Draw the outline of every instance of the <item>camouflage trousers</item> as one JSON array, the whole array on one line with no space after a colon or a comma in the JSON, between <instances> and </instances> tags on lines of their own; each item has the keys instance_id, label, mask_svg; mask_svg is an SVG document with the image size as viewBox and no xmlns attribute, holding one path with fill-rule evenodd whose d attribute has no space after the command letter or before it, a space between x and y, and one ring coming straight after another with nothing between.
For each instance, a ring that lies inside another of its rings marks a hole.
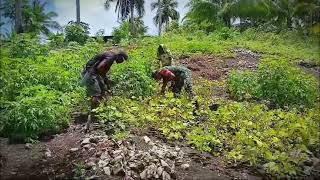
<instances>
[{"instance_id":1,"label":"camouflage trousers","mask_svg":"<svg viewBox=\"0 0 320 180\"><path fill-rule=\"evenodd\" d=\"M88 72L83 76L82 83L82 84L86 86L87 94L89 96L100 96L104 94L107 91L108 87L106 81L107 83L107 79L105 79L99 75L97 74L93 74Z\"/></svg>"},{"instance_id":2,"label":"camouflage trousers","mask_svg":"<svg viewBox=\"0 0 320 180\"><path fill-rule=\"evenodd\" d=\"M175 97L179 97L183 87L184 87L184 88L188 94L189 99L191 100L195 97L195 93L193 92L192 83L192 78L190 77L186 77L188 78L181 78L173 83L171 89L172 87L172 92L174 93Z\"/></svg>"}]
</instances>

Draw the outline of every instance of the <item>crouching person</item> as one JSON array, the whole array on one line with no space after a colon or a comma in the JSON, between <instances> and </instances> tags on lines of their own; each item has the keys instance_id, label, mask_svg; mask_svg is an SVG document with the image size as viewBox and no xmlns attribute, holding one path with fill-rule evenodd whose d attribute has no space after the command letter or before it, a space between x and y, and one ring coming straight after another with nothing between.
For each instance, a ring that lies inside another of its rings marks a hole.
<instances>
[{"instance_id":1,"label":"crouching person","mask_svg":"<svg viewBox=\"0 0 320 180\"><path fill-rule=\"evenodd\" d=\"M175 98L179 97L183 87L186 91L190 100L194 100L194 104L198 110L198 103L196 99L195 101L195 93L193 92L192 85L192 74L190 70L185 67L181 66L166 66L159 70L160 71L155 71L152 76L158 81L162 80L162 83L161 94L164 94L168 83L171 82L171 89L174 94Z\"/></svg>"}]
</instances>

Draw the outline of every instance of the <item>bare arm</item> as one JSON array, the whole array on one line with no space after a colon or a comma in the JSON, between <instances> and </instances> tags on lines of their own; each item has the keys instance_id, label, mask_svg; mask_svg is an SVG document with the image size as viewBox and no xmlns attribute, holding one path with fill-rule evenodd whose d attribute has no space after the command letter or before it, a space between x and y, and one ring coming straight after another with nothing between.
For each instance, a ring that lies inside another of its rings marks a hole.
<instances>
[{"instance_id":1,"label":"bare arm","mask_svg":"<svg viewBox=\"0 0 320 180\"><path fill-rule=\"evenodd\" d=\"M105 59L101 61L97 67L98 70L103 69L103 67L106 67L107 63L107 59Z\"/></svg>"},{"instance_id":2,"label":"bare arm","mask_svg":"<svg viewBox=\"0 0 320 180\"><path fill-rule=\"evenodd\" d=\"M165 92L168 81L164 79L163 82L163 84L161 90L161 94L164 94Z\"/></svg>"},{"instance_id":3,"label":"bare arm","mask_svg":"<svg viewBox=\"0 0 320 180\"><path fill-rule=\"evenodd\" d=\"M165 94L164 93L166 89L166 85L167 87L168 82L174 80L175 76L171 71L164 69L166 70L162 70L159 72L162 77L163 81L162 89L161 90L161 94Z\"/></svg>"}]
</instances>

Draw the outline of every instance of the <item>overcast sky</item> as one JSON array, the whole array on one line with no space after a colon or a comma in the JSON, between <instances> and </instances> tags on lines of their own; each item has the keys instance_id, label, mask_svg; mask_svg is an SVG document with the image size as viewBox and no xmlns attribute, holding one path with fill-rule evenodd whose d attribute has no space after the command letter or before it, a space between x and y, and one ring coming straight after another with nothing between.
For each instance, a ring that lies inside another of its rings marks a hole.
<instances>
[{"instance_id":1,"label":"overcast sky","mask_svg":"<svg viewBox=\"0 0 320 180\"><path fill-rule=\"evenodd\" d=\"M115 13L115 4L113 4L107 12L104 7L104 0L80 0L80 7L81 21L85 22L90 24L90 32L93 36L99 29L104 29L106 35L110 35L112 31L113 27L119 26L119 23L117 21L117 13ZM59 14L55 20L61 25L65 25L71 20L76 20L76 0L47 0L48 4L47 9L50 11L54 11ZM157 28L154 24L152 19L155 15L155 11L151 11L151 3L158 0L145 0L145 14L143 18L145 25L148 26L148 34L153 35L157 35ZM187 9L185 6L188 0L177 0L179 5L178 10L180 14L180 20L186 15Z\"/></svg>"},{"instance_id":2,"label":"overcast sky","mask_svg":"<svg viewBox=\"0 0 320 180\"><path fill-rule=\"evenodd\" d=\"M112 3L109 10L104 9L104 4L105 0L80 0L80 7L81 21L88 23L90 26L90 34L93 35L100 29L105 29L105 35L111 35L113 28L119 26L117 18L117 13L115 13L115 3ZM62 26L66 25L70 20L76 20L76 0L39 0L47 2L46 11L53 11L57 13L58 17L52 19L56 21ZM151 3L158 0L145 0L145 15L143 16L143 20L146 26L148 26L148 34L152 35L156 35L158 28L154 25L153 20L154 15L155 17L155 11L151 11ZM189 0L176 0L178 3L178 7L177 9L180 14L180 21L185 15L188 9L185 6ZM1 28L1 32L9 32L12 24L8 23ZM1 22L5 22L9 20L2 17L0 17Z\"/></svg>"}]
</instances>

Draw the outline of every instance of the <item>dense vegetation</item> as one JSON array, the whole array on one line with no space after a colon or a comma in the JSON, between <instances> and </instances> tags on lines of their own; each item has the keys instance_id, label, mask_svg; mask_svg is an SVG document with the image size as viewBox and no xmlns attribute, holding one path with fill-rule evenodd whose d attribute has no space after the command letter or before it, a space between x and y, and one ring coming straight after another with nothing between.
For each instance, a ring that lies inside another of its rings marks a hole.
<instances>
[{"instance_id":1,"label":"dense vegetation","mask_svg":"<svg viewBox=\"0 0 320 180\"><path fill-rule=\"evenodd\" d=\"M295 105L298 106L302 106L313 107L317 99L317 80L310 75L306 74L296 67L294 67L284 60L266 60L266 62L262 62L257 73L249 72L251 71L237 72L233 72L229 79L229 85L232 96L233 95L239 100L247 99L252 98L269 101L273 106L280 107L291 106Z\"/></svg>"},{"instance_id":2,"label":"dense vegetation","mask_svg":"<svg viewBox=\"0 0 320 180\"><path fill-rule=\"evenodd\" d=\"M80 84L82 68L90 58L99 52L112 48L110 43L119 43L129 51L129 62L112 66L111 77L114 83L110 100L95 110L100 121L109 125L115 138L124 138L129 135L132 127L143 129L154 128L170 140L182 141L191 145L201 151L205 151L224 158L228 162L238 165L243 164L265 169L271 176L283 177L312 175L313 171L302 166L308 159L320 153L319 79L305 72L297 66L301 61L320 66L320 56L317 35L313 30L318 24L315 11L319 8L319 1L313 1L292 3L288 1L228 1L204 1L194 0L189 3L190 10L183 25L171 20L177 19L176 2L163 0L153 4L153 9L158 11L154 19L160 33L165 32L161 37L143 37L147 29L140 17L134 17L132 13L136 11L139 16L144 15L143 1L118 1L108 0L105 5L108 10L110 3L117 2L117 10L122 21L120 27L113 30L114 40L106 43L102 41L103 31L97 33L97 39L89 38L88 24L81 22L70 22L64 29L64 34L50 34L46 25L51 22L51 15L41 13L44 5L36 1L31 5L23 1L17 1L28 10L20 13L25 23L17 22L17 13L7 10L15 5L14 1L6 1L4 15L16 21L16 33L12 33L5 42L1 42L0 111L0 136L27 141L35 140L44 135L58 132L72 123L71 113L77 111L87 112L88 108L85 90ZM194 107L185 96L176 100L170 92L164 97L158 97L159 86L151 77L151 72L157 67L156 50L160 43L165 44L171 51L178 62L182 58L208 54L221 58L231 58L237 56L233 50L238 48L249 49L261 55L258 69L254 71L233 71L226 80L216 81L200 80L195 83L195 90L201 107L194 113ZM230 20L237 17L248 23L249 28L235 29L231 27ZM213 97L215 87L223 88L231 98ZM46 44L39 44L39 31L48 34L50 42ZM215 103L221 104L217 111L212 111L209 106ZM31 17L41 16L46 16L35 21L30 21ZM304 7L310 7L312 11L304 12ZM251 7L245 11L244 6Z\"/></svg>"},{"instance_id":3,"label":"dense vegetation","mask_svg":"<svg viewBox=\"0 0 320 180\"><path fill-rule=\"evenodd\" d=\"M97 109L101 122L108 123L116 134L128 134L130 127L154 127L164 134L168 139L186 141L200 150L210 152L216 155L223 155L231 162L237 163L246 162L253 166L262 165L272 175L285 175L308 174L300 165L306 160L310 152L319 153L319 115L317 107L319 95L317 80L296 67L296 63L302 59L308 59L318 64L319 54L310 38L300 39L294 34L287 33L281 34L266 33L249 30L241 34L236 31L221 31L208 35L200 31L192 34L181 30L181 34L169 33L159 38L146 38L138 40L134 47L129 46L130 60L124 64L116 65L112 68L113 92L114 96L107 104ZM105 50L106 46L89 39L84 46L74 43L65 44L57 48L54 41L46 45L40 45L34 37L22 34L13 38L11 43L5 43L1 55L2 59L1 90L1 135L13 138L36 138L44 134L55 132L71 123L70 113L74 111L87 111L87 105L84 88L80 86L80 73L87 60L96 53ZM184 97L180 99L174 99L170 93L165 99L154 96L158 86L149 76L156 65L156 47L159 42L165 42L177 58L188 55L192 56L196 54L214 54L221 57L233 57L232 48L248 48L260 52L263 59L257 72L233 72L228 80L218 83L205 81L201 81L196 84L196 91L201 106L197 114L193 114L193 105ZM214 86L223 86L229 88L232 95L241 102L226 99L208 100ZM209 109L210 103L218 103L222 105L216 113ZM299 49L300 52L287 53L289 49ZM226 32L230 38L224 39ZM272 44L272 48L264 49ZM17 42L22 41L24 46Z\"/></svg>"}]
</instances>

